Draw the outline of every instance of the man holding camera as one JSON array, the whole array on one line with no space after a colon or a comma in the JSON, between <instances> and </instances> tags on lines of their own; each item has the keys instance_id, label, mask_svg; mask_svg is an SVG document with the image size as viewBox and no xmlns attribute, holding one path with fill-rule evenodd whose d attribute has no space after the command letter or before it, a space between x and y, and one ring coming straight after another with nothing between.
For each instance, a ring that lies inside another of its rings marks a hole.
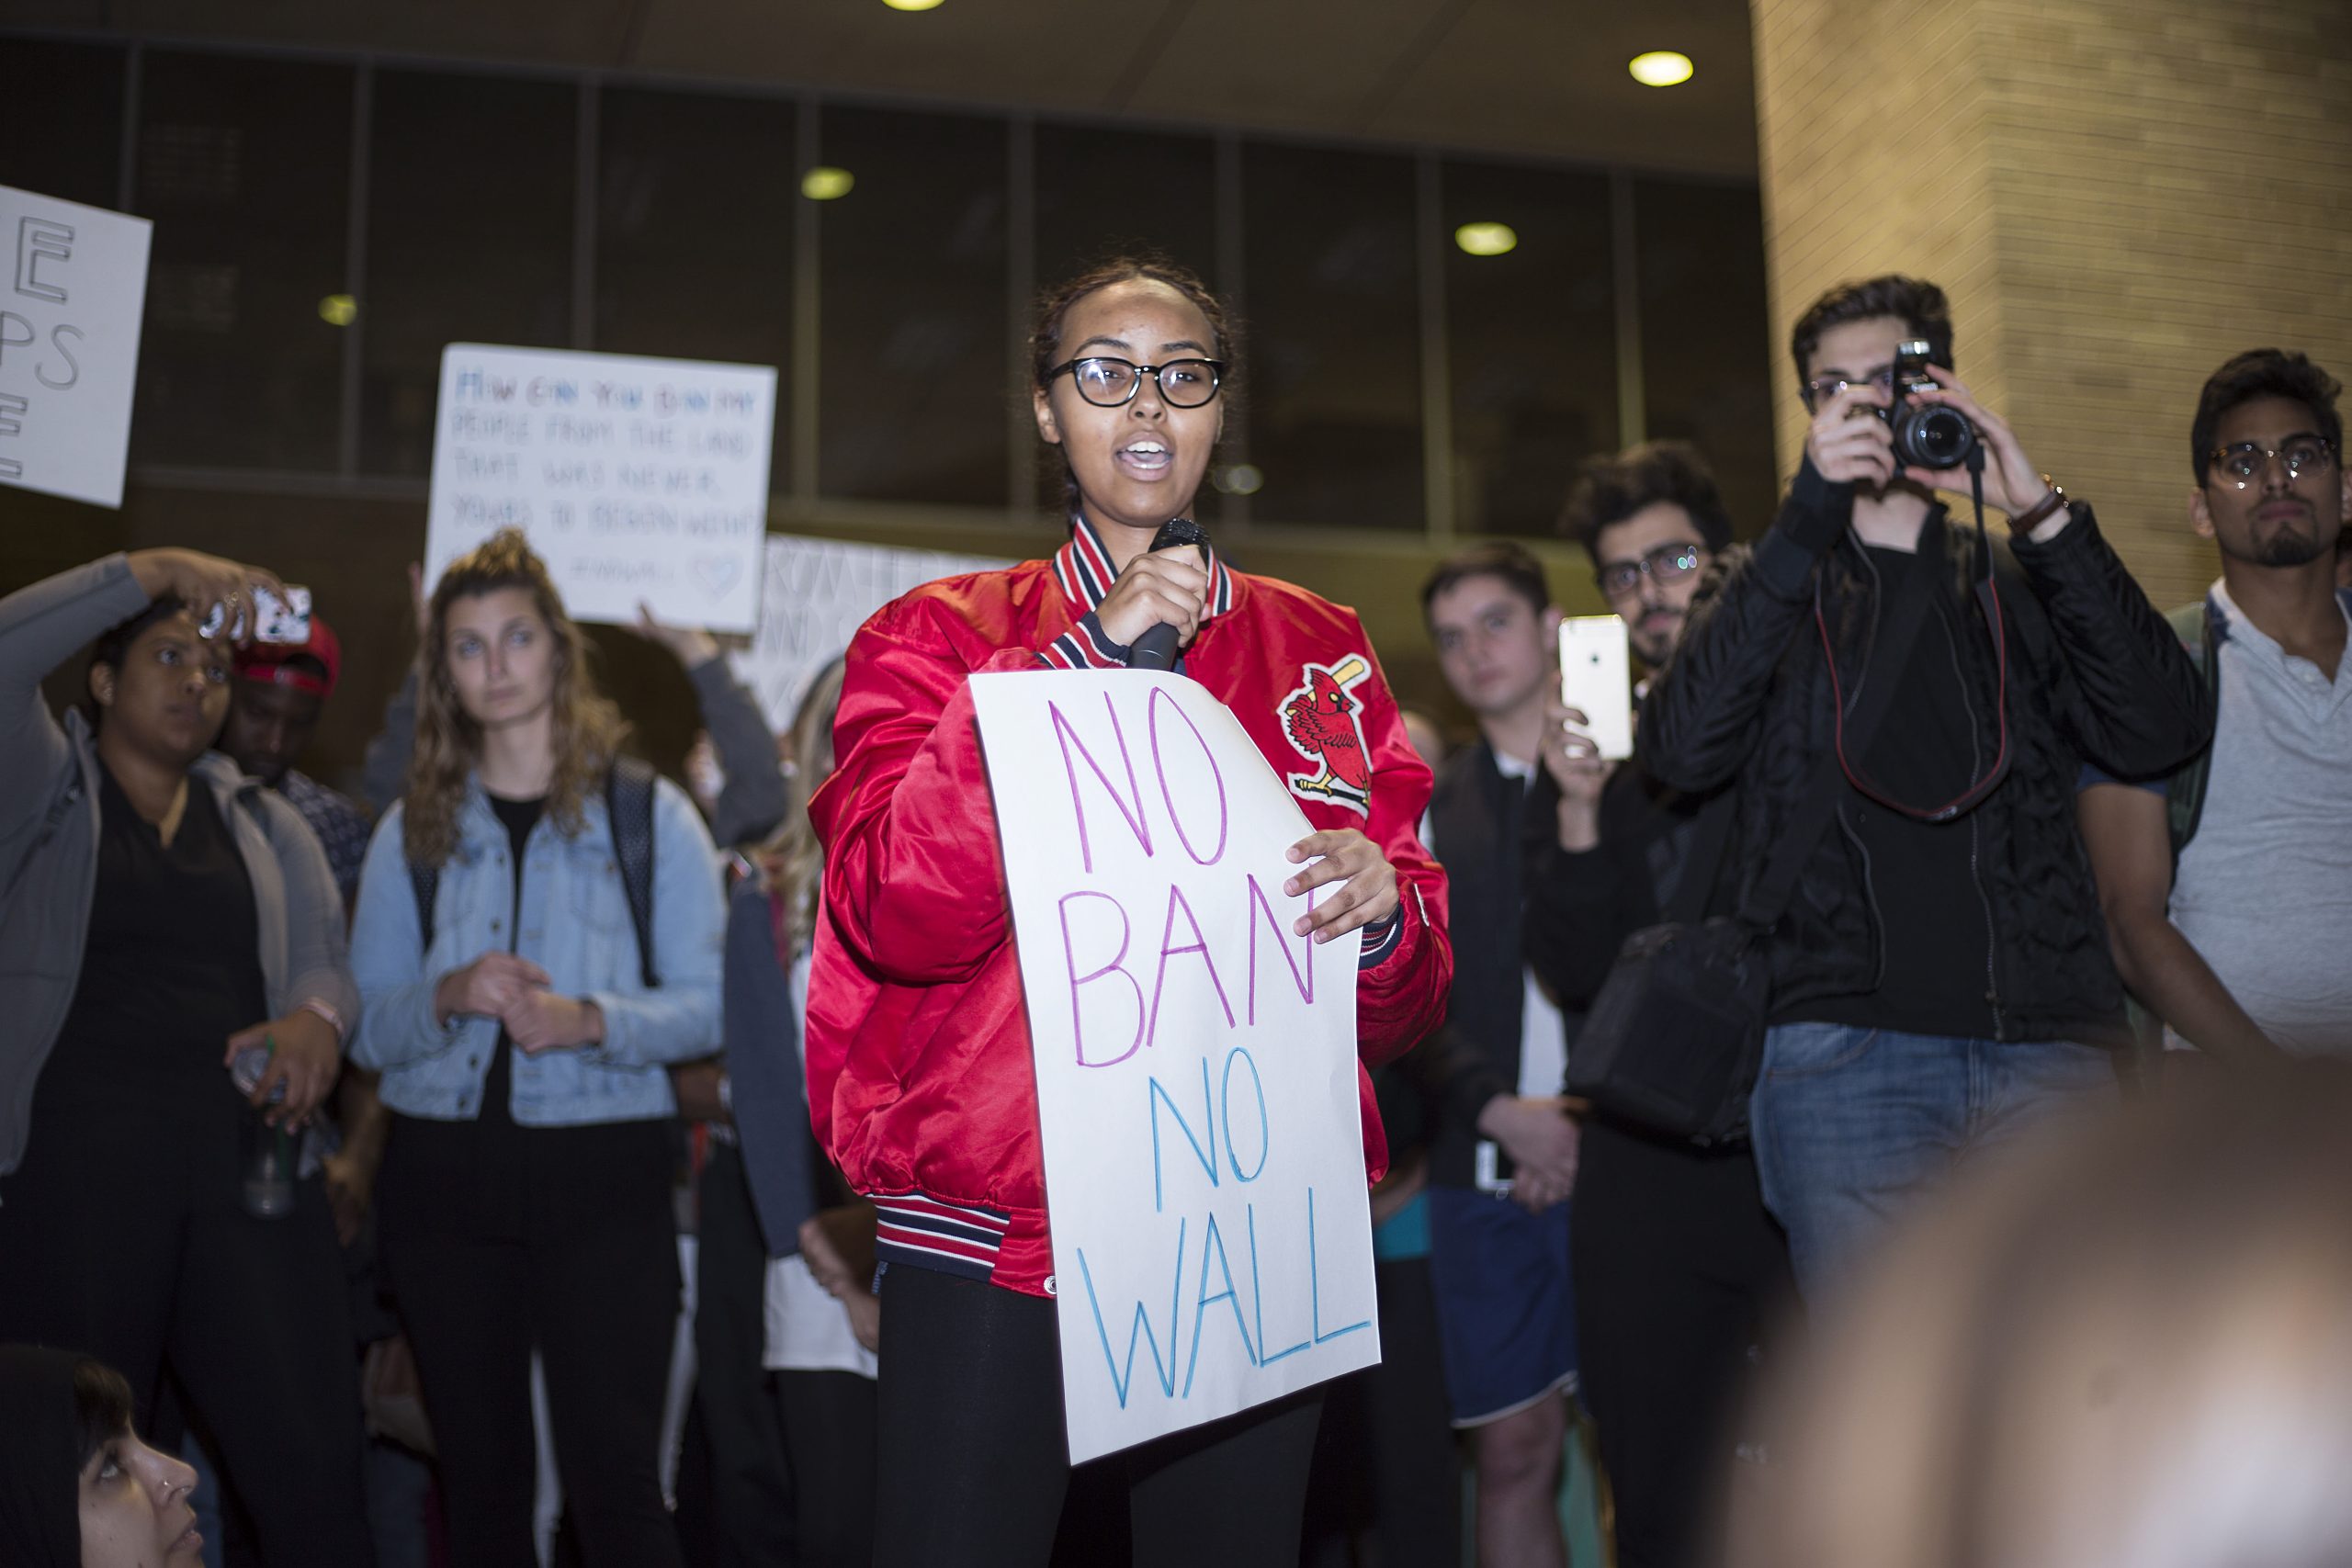
<instances>
[{"instance_id":1,"label":"man holding camera","mask_svg":"<svg viewBox=\"0 0 2352 1568\"><path fill-rule=\"evenodd\" d=\"M2113 1052L2131 1037L2072 804L2084 760L2119 777L2147 777L2177 766L2209 739L2211 709L2187 654L2098 532L2087 504L2071 501L2029 460L2017 436L1951 375L1949 310L1939 288L1899 276L1834 288L1799 320L1792 347L1812 418L1804 460L1775 525L1753 548L1728 551L1699 594L1683 644L1644 705L1641 739L1651 772L1668 787L1697 795L1741 776L1732 879L1745 898L1780 843L1810 832L1784 913L1761 939L1772 990L1749 1122L1764 1197L1788 1231L1799 1287L1811 1295L1873 1235L1908 1193L1970 1149L2007 1134L2065 1096L2114 1084ZM1950 520L1933 491L1971 491L2010 520L2005 547Z\"/></svg>"}]
</instances>

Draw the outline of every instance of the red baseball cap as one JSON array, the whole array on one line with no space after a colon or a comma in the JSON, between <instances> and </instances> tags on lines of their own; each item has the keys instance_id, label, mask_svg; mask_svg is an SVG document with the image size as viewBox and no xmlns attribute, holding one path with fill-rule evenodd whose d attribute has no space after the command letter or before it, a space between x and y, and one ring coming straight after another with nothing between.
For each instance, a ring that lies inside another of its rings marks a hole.
<instances>
[{"instance_id":1,"label":"red baseball cap","mask_svg":"<svg viewBox=\"0 0 2352 1568\"><path fill-rule=\"evenodd\" d=\"M284 686L325 698L331 696L340 676L340 643L323 618L314 614L311 617L310 639L300 644L253 642L236 653L234 669L241 679ZM287 662L297 658L314 661L324 669L323 680L314 669Z\"/></svg>"}]
</instances>

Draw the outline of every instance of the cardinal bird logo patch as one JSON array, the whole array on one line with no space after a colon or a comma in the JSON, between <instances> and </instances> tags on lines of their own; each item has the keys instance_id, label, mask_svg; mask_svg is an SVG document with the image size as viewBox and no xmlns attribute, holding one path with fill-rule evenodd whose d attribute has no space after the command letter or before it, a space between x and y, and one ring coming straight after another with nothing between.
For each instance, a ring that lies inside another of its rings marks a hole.
<instances>
[{"instance_id":1,"label":"cardinal bird logo patch","mask_svg":"<svg viewBox=\"0 0 2352 1568\"><path fill-rule=\"evenodd\" d=\"M1370 664L1363 656L1351 654L1329 667L1308 663L1303 669L1303 683L1286 697L1280 710L1285 734L1295 750L1317 766L1313 773L1284 775L1288 789L1298 797L1335 802L1367 816L1372 767L1359 716L1363 705L1351 690L1371 675Z\"/></svg>"}]
</instances>

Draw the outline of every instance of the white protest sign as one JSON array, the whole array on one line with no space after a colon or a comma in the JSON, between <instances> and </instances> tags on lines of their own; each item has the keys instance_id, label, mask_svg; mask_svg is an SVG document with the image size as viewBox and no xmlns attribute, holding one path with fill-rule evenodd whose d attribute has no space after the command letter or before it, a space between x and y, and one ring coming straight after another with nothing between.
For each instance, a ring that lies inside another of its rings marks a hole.
<instances>
[{"instance_id":1,"label":"white protest sign","mask_svg":"<svg viewBox=\"0 0 2352 1568\"><path fill-rule=\"evenodd\" d=\"M950 575L1000 569L1012 563L1000 559L774 534L766 542L758 628L749 648L729 657L735 674L753 692L774 729L788 728L808 686L828 663L842 654L855 632L875 611L920 585Z\"/></svg>"},{"instance_id":2,"label":"white protest sign","mask_svg":"<svg viewBox=\"0 0 2352 1568\"><path fill-rule=\"evenodd\" d=\"M583 621L634 624L642 600L662 622L729 632L750 632L757 621L776 376L771 367L458 344L444 349L433 461L425 568L428 583L500 527L520 526L546 562L571 616Z\"/></svg>"},{"instance_id":3,"label":"white protest sign","mask_svg":"<svg viewBox=\"0 0 2352 1568\"><path fill-rule=\"evenodd\" d=\"M1321 945L1291 933L1313 896L1284 897L1288 848L1313 829L1230 711L1187 677L1135 671L981 674L970 679L1001 839L1035 1064L1070 1458L1079 1462L1257 1404L1380 1359L1354 1035L1358 932Z\"/></svg>"},{"instance_id":4,"label":"white protest sign","mask_svg":"<svg viewBox=\"0 0 2352 1568\"><path fill-rule=\"evenodd\" d=\"M152 231L150 221L0 185L0 482L109 507L121 505Z\"/></svg>"}]
</instances>

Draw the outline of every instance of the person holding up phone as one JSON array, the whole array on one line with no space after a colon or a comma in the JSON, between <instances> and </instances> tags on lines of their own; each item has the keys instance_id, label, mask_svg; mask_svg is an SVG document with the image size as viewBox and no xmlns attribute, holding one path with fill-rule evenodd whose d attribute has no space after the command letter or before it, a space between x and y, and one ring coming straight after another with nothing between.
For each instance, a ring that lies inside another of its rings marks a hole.
<instances>
[{"instance_id":1,"label":"person holding up phone","mask_svg":"<svg viewBox=\"0 0 2352 1568\"><path fill-rule=\"evenodd\" d=\"M360 1486L361 1431L342 1267L326 1196L315 1176L293 1181L286 1213L251 1213L241 1150L275 1144L307 1122L332 1087L359 1003L345 954L342 906L319 842L292 807L210 749L229 703L235 629L256 592L280 586L267 570L178 548L110 556L0 600L0 1338L72 1347L122 1369L146 1416L167 1364L213 1432L229 1482L249 1507L268 1563L372 1562ZM58 722L41 697L41 680L95 637L84 706ZM249 1095L238 1092L229 1067L246 1050L266 1063ZM202 635L216 610L227 635Z\"/></svg>"}]
</instances>

